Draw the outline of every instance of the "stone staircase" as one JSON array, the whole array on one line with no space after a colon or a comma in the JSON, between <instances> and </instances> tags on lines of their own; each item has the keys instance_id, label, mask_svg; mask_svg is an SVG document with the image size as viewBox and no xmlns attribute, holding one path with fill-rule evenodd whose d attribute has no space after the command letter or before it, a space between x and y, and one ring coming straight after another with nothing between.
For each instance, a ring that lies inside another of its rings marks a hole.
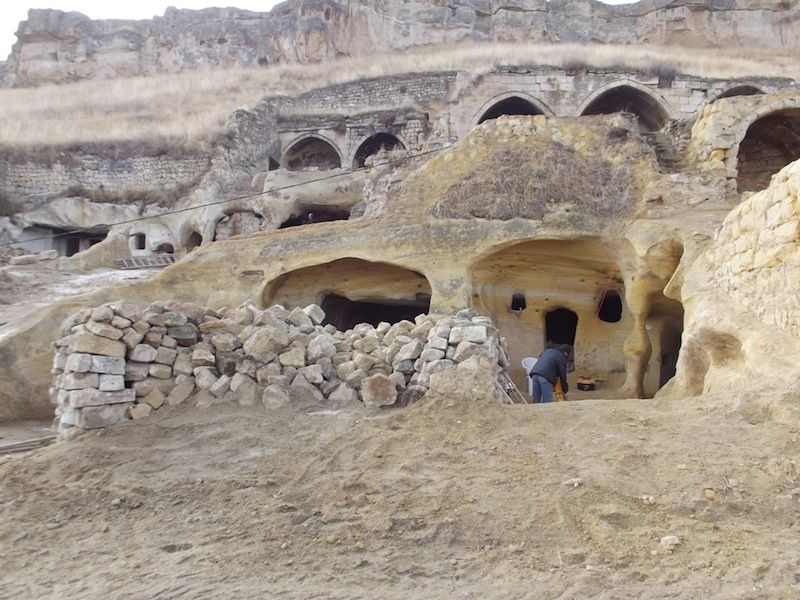
<instances>
[{"instance_id":1,"label":"stone staircase","mask_svg":"<svg viewBox=\"0 0 800 600\"><path fill-rule=\"evenodd\" d=\"M648 132L641 135L655 151L658 163L663 170L669 173L674 173L682 170L686 167L683 155L675 146L670 137L662 132Z\"/></svg>"}]
</instances>

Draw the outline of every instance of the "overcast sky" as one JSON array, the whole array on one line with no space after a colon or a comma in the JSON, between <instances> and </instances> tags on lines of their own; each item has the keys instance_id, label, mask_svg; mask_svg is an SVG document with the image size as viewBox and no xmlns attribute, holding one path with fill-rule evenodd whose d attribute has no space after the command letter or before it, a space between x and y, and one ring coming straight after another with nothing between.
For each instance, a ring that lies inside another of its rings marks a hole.
<instances>
[{"instance_id":1,"label":"overcast sky","mask_svg":"<svg viewBox=\"0 0 800 600\"><path fill-rule=\"evenodd\" d=\"M279 3L278 0L223 0L216 3L212 0L193 0L164 2L156 0L138 0L129 3L104 0L30 0L21 2L17 0L2 0L0 4L0 61L7 57L16 39L15 35L19 22L26 19L28 8L47 8L81 12L93 19L115 18L120 19L147 19L164 14L166 7L171 6L198 9L210 6L233 6L244 9L266 12ZM631 3L637 0L604 0L606 4L622 4Z\"/></svg>"}]
</instances>

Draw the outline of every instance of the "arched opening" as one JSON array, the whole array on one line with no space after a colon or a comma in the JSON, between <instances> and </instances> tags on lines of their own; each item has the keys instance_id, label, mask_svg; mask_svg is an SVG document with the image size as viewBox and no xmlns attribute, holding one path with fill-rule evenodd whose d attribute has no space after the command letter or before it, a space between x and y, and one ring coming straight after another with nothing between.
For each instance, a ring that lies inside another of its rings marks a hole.
<instances>
[{"instance_id":1,"label":"arched opening","mask_svg":"<svg viewBox=\"0 0 800 600\"><path fill-rule=\"evenodd\" d=\"M623 302L619 323L607 323L597 318L598 290L611 289L624 295L624 281L608 247L601 240L590 238L573 240L533 240L512 245L487 256L471 267L472 307L492 317L502 336L506 338L510 362L510 375L520 389L527 389L527 378L520 361L526 357L535 357L544 350L547 341L575 346L575 373L570 375L571 388L579 375L603 380L590 392L576 392L575 398L604 397L623 384L626 365L624 345L634 326L633 318ZM523 297L525 302L525 310L510 310L510 304L520 306ZM516 294L522 296L515 302Z\"/></svg>"},{"instance_id":2,"label":"arched opening","mask_svg":"<svg viewBox=\"0 0 800 600\"><path fill-rule=\"evenodd\" d=\"M247 237L259 231L263 230L265 226L265 222L262 216L252 211L240 211L223 216L215 226L214 241L226 240L236 236Z\"/></svg>"},{"instance_id":3,"label":"arched opening","mask_svg":"<svg viewBox=\"0 0 800 600\"><path fill-rule=\"evenodd\" d=\"M405 151L406 148L398 138L391 134L382 132L375 134L364 140L357 150L354 157L353 168L360 168L365 167L369 158L383 151L401 150Z\"/></svg>"},{"instance_id":4,"label":"arched opening","mask_svg":"<svg viewBox=\"0 0 800 600\"><path fill-rule=\"evenodd\" d=\"M264 307L279 303L289 308L317 303L326 311L326 323L331 323L341 330L348 329L359 323L369 323L376 325L383 320L392 323L405 319L412 319L422 313L428 312L430 305L431 287L425 276L417 272L390 264L353 258L344 258L327 263L299 269L280 276L267 285L262 296Z\"/></svg>"},{"instance_id":5,"label":"arched opening","mask_svg":"<svg viewBox=\"0 0 800 600\"><path fill-rule=\"evenodd\" d=\"M187 239L185 246L187 251L191 251L202 244L202 236L197 232L193 231Z\"/></svg>"},{"instance_id":6,"label":"arched opening","mask_svg":"<svg viewBox=\"0 0 800 600\"><path fill-rule=\"evenodd\" d=\"M625 112L635 114L638 118L639 130L643 132L654 132L662 129L668 120L669 115L661 104L649 94L631 86L623 85L609 90L601 94L596 98L583 110L582 115L612 114L618 112Z\"/></svg>"},{"instance_id":7,"label":"arched opening","mask_svg":"<svg viewBox=\"0 0 800 600\"><path fill-rule=\"evenodd\" d=\"M496 103L489 108L478 120L478 124L494 119L504 115L541 115L545 113L529 101L516 96L512 96Z\"/></svg>"},{"instance_id":8,"label":"arched opening","mask_svg":"<svg viewBox=\"0 0 800 600\"><path fill-rule=\"evenodd\" d=\"M800 109L789 109L772 113L757 120L750 125L744 138L739 146L737 184L739 192L750 191L758 191L764 189L769 185L771 177L791 162L800 159Z\"/></svg>"},{"instance_id":9,"label":"arched opening","mask_svg":"<svg viewBox=\"0 0 800 600\"><path fill-rule=\"evenodd\" d=\"M521 293L514 293L512 296L511 310L520 312L526 310L527 306L525 295Z\"/></svg>"},{"instance_id":10,"label":"arched opening","mask_svg":"<svg viewBox=\"0 0 800 600\"><path fill-rule=\"evenodd\" d=\"M280 225L280 229L288 228L316 223L333 221L348 220L350 216L350 210L327 206L312 207L303 207L297 214L294 214Z\"/></svg>"},{"instance_id":11,"label":"arched opening","mask_svg":"<svg viewBox=\"0 0 800 600\"><path fill-rule=\"evenodd\" d=\"M548 312L545 316L545 339L547 345L556 344L567 344L574 347L578 323L578 316L574 311L564 308L559 308Z\"/></svg>"},{"instance_id":12,"label":"arched opening","mask_svg":"<svg viewBox=\"0 0 800 600\"><path fill-rule=\"evenodd\" d=\"M647 319L647 334L651 341L652 351L644 382L647 395L651 395L664 386L671 378L675 376L682 342L684 311L683 306L677 301L661 296L654 300Z\"/></svg>"},{"instance_id":13,"label":"arched opening","mask_svg":"<svg viewBox=\"0 0 800 600\"><path fill-rule=\"evenodd\" d=\"M341 168L341 161L338 152L330 143L322 139L314 137L308 137L298 142L288 149L284 156L283 163L289 171L302 171L306 170L321 171L337 169Z\"/></svg>"},{"instance_id":14,"label":"arched opening","mask_svg":"<svg viewBox=\"0 0 800 600\"><path fill-rule=\"evenodd\" d=\"M753 86L744 85L742 86L737 86L729 89L717 96L714 101L725 98L740 96L759 95L765 93L761 90Z\"/></svg>"},{"instance_id":15,"label":"arched opening","mask_svg":"<svg viewBox=\"0 0 800 600\"><path fill-rule=\"evenodd\" d=\"M155 254L174 254L174 246L170 243L161 243L155 250Z\"/></svg>"},{"instance_id":16,"label":"arched opening","mask_svg":"<svg viewBox=\"0 0 800 600\"><path fill-rule=\"evenodd\" d=\"M600 320L607 323L616 323L620 321L622 317L622 301L618 291L610 290L603 295L599 304L597 315Z\"/></svg>"}]
</instances>

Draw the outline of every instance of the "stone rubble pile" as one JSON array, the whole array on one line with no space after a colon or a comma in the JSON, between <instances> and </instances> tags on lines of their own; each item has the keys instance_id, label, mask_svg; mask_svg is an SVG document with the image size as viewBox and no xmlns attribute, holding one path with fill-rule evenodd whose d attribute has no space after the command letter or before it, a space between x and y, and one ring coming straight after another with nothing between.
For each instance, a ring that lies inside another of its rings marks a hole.
<instances>
[{"instance_id":1,"label":"stone rubble pile","mask_svg":"<svg viewBox=\"0 0 800 600\"><path fill-rule=\"evenodd\" d=\"M443 319L421 314L412 322L361 324L343 333L330 324L322 325L326 315L318 305L290 310L278 305L262 311L249 302L233 309L216 311L186 303L157 302L143 309L125 300L78 313L69 320L63 337L55 342L51 399L55 405L59 430L64 433L104 427L124 420L142 418L165 405L177 405L188 401L201 408L228 401L250 406L261 402L268 410L293 402L313 402L338 406L359 402L371 407L413 403L427 392L431 375L476 356L487 358L499 371L509 367L505 344L490 319L468 309Z\"/></svg>"}]
</instances>

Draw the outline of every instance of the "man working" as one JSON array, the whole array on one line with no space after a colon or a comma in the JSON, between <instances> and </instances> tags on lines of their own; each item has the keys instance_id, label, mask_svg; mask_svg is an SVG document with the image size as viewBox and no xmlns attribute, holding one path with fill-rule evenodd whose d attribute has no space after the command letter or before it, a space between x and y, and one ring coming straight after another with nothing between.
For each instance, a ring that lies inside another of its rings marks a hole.
<instances>
[{"instance_id":1,"label":"man working","mask_svg":"<svg viewBox=\"0 0 800 600\"><path fill-rule=\"evenodd\" d=\"M532 403L549 402L553 401L553 389L558 379L560 379L563 392L568 392L567 373L567 361L571 349L569 345L564 344L545 349L538 358L529 375L532 379Z\"/></svg>"}]
</instances>

